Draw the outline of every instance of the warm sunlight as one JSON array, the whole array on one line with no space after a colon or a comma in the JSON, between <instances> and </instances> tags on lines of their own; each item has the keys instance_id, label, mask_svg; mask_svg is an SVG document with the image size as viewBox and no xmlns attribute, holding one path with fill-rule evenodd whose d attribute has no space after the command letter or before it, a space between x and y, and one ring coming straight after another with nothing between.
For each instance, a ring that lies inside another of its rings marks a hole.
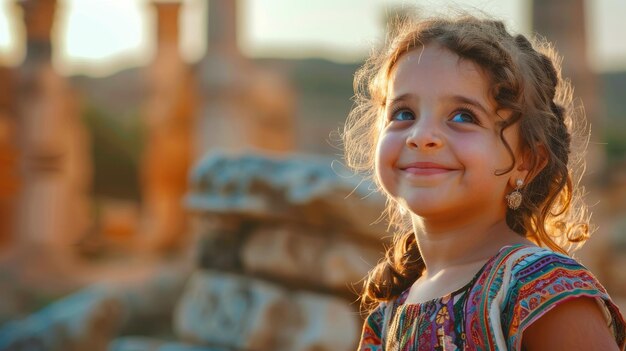
<instances>
[{"instance_id":1,"label":"warm sunlight","mask_svg":"<svg viewBox=\"0 0 626 351\"><path fill-rule=\"evenodd\" d=\"M23 44L22 46L22 26L16 21L17 13L18 13L17 6L12 5L6 0L0 0L0 63L4 65L13 66L18 64L23 59L25 51Z\"/></svg>"},{"instance_id":2,"label":"warm sunlight","mask_svg":"<svg viewBox=\"0 0 626 351\"><path fill-rule=\"evenodd\" d=\"M90 62L97 61L106 62L108 67L103 69L117 69L116 64L126 65L130 62L137 64L145 63L145 52L149 50L150 23L153 19L149 12L144 9L145 4L134 1L109 1L97 0L88 2L79 0L67 0L68 12L61 12L66 15L59 17L59 26L57 30L59 51L56 56L59 66L63 72L72 71L72 66L89 65Z\"/></svg>"},{"instance_id":3,"label":"warm sunlight","mask_svg":"<svg viewBox=\"0 0 626 351\"><path fill-rule=\"evenodd\" d=\"M524 32L530 29L528 0L496 0L424 0L420 1L398 0L320 0L313 2L296 2L288 0L240 0L239 44L244 54L255 57L322 57L337 61L359 61L383 32L385 12L392 8L419 5L430 11L458 5L466 9L477 8L504 19L515 29ZM128 67L144 65L149 61L154 51L154 12L148 1L110 0L58 0L59 11L55 37L55 65L65 74L107 75ZM626 46L616 35L625 31L624 24L617 15L626 11L626 3L608 0L587 2L589 14L589 56L591 64L599 71L619 69L625 65ZM206 0L180 0L183 4L181 15L181 54L186 61L194 62L200 59L206 50ZM0 62L9 65L16 65L22 60L24 50L21 37L20 11L14 0L0 0Z\"/></svg>"},{"instance_id":4,"label":"warm sunlight","mask_svg":"<svg viewBox=\"0 0 626 351\"><path fill-rule=\"evenodd\" d=\"M155 17L154 9L147 1L107 0L66 0L68 8L65 18L60 18L61 27L58 41L61 48L57 56L57 64L64 73L88 72L92 75L106 75L129 66L143 65L149 61L154 49L155 36L153 32ZM197 61L203 55L205 44L205 33L197 30L204 27L206 5L203 0L183 0L180 25L181 35L181 51L183 58L189 62Z\"/></svg>"}]
</instances>

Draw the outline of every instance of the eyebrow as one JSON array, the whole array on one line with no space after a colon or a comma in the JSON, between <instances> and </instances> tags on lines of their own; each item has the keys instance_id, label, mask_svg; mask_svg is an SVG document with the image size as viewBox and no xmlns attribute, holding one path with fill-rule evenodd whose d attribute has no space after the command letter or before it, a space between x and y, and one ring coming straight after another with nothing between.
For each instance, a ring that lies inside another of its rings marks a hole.
<instances>
[{"instance_id":1,"label":"eyebrow","mask_svg":"<svg viewBox=\"0 0 626 351\"><path fill-rule=\"evenodd\" d=\"M482 111L485 115L490 115L490 114L486 108L478 101L474 99L465 96L459 95L455 95L451 97L452 100L471 105L477 108Z\"/></svg>"},{"instance_id":2,"label":"eyebrow","mask_svg":"<svg viewBox=\"0 0 626 351\"><path fill-rule=\"evenodd\" d=\"M460 103L468 104L473 106L480 110L486 115L490 115L490 114L483 104L476 100L462 95L453 95L447 96L444 99ZM386 102L388 105L392 105L398 102L419 98L417 96L411 93L405 93L393 98L388 98Z\"/></svg>"},{"instance_id":3,"label":"eyebrow","mask_svg":"<svg viewBox=\"0 0 626 351\"><path fill-rule=\"evenodd\" d=\"M408 93L404 93L406 94L403 94L393 98L387 98L386 101L386 105L392 105L398 102L408 100L415 95Z\"/></svg>"}]
</instances>

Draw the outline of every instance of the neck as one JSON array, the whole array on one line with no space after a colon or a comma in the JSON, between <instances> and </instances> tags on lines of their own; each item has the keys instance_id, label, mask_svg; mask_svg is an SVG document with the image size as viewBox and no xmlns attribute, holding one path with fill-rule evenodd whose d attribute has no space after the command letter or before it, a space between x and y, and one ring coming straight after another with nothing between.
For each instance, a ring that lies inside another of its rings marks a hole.
<instances>
[{"instance_id":1,"label":"neck","mask_svg":"<svg viewBox=\"0 0 626 351\"><path fill-rule=\"evenodd\" d=\"M514 232L507 225L503 218L490 221L476 221L452 227L448 223L455 221L434 222L418 217L413 217L413 224L419 249L426 267L425 277L430 277L448 268L464 265L480 264L494 255L504 246L519 243L531 244L528 240Z\"/></svg>"}]
</instances>

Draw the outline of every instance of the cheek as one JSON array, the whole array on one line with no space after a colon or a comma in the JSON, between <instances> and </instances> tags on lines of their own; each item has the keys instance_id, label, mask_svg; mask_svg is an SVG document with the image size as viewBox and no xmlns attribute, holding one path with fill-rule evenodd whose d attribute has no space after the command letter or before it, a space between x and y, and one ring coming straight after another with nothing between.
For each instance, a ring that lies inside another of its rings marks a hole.
<instances>
[{"instance_id":1,"label":"cheek","mask_svg":"<svg viewBox=\"0 0 626 351\"><path fill-rule=\"evenodd\" d=\"M492 140L480 135L465 135L460 137L456 137L453 142L449 143L450 148L453 149L459 159L471 162L475 162L479 159L493 159L498 148L495 138Z\"/></svg>"},{"instance_id":2,"label":"cheek","mask_svg":"<svg viewBox=\"0 0 626 351\"><path fill-rule=\"evenodd\" d=\"M392 136L383 134L379 139L377 145L375 157L375 174L380 184L386 192L390 192L392 185L392 181L393 167L396 162L398 155L400 151L396 142Z\"/></svg>"},{"instance_id":3,"label":"cheek","mask_svg":"<svg viewBox=\"0 0 626 351\"><path fill-rule=\"evenodd\" d=\"M508 168L510 166L511 160L506 148L498 136L486 137L484 135L480 137L457 138L453 146L456 157L465 169L466 174L479 176L484 180L492 179L491 175Z\"/></svg>"},{"instance_id":4,"label":"cheek","mask_svg":"<svg viewBox=\"0 0 626 351\"><path fill-rule=\"evenodd\" d=\"M374 163L374 168L376 177L380 180L381 176L381 171L383 167L383 165L387 162L386 158L387 154L385 151L384 142L383 144L383 139L379 139L377 144L376 146Z\"/></svg>"}]
</instances>

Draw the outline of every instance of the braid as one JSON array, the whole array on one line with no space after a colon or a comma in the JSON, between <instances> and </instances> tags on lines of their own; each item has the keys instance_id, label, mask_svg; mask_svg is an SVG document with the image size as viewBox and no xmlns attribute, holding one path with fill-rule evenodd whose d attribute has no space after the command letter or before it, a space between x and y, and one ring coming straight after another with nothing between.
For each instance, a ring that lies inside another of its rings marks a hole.
<instances>
[{"instance_id":1,"label":"braid","mask_svg":"<svg viewBox=\"0 0 626 351\"><path fill-rule=\"evenodd\" d=\"M568 163L568 157L570 148L571 140L571 135L569 131L565 122L565 108L552 101L551 105L551 109L556 118L557 122L556 133L555 132L556 139L560 139L563 145L566 152L563 154L564 158L560 158L564 163Z\"/></svg>"},{"instance_id":2,"label":"braid","mask_svg":"<svg viewBox=\"0 0 626 351\"><path fill-rule=\"evenodd\" d=\"M556 251L565 252L564 248L572 243L578 243L588 239L589 227L586 218L586 207L580 204L572 210L572 202L580 202L579 196L575 196L570 159L572 135L567 122L572 118L568 106L571 102L571 95L563 94L566 85L560 77L560 71L557 67L558 61L549 56L555 54L550 46L543 47L541 52L535 49L530 41L522 35L516 35L513 39L523 58L519 62L525 78L534 89L525 89L522 105L536 109L536 117L541 117L542 126L530 118L523 118L521 132L533 156L532 170L539 165L538 159L539 149L536 145L543 145L548 155L545 165L526 187L526 196L519 211L507 211L507 221L512 229L521 234L534 238L539 244L543 244ZM528 111L528 115L534 114Z\"/></svg>"},{"instance_id":3,"label":"braid","mask_svg":"<svg viewBox=\"0 0 626 351\"><path fill-rule=\"evenodd\" d=\"M529 52L534 51L532 45L528 39L523 35L519 34L514 37L514 40L518 47L523 51L525 51Z\"/></svg>"},{"instance_id":4,"label":"braid","mask_svg":"<svg viewBox=\"0 0 626 351\"><path fill-rule=\"evenodd\" d=\"M549 91L549 99L551 100L555 98L556 90L558 85L559 79L558 74L551 59L547 55L543 54L539 54L546 74L551 83Z\"/></svg>"},{"instance_id":5,"label":"braid","mask_svg":"<svg viewBox=\"0 0 626 351\"><path fill-rule=\"evenodd\" d=\"M425 267L413 232L408 232L404 234L397 236L394 244L386 250L385 257L369 274L365 281L362 302L362 307L368 310L374 307L378 301L387 301L397 296L409 287L416 280L420 277Z\"/></svg>"},{"instance_id":6,"label":"braid","mask_svg":"<svg viewBox=\"0 0 626 351\"><path fill-rule=\"evenodd\" d=\"M542 71L547 79L547 83L544 90L545 99L549 102L549 111L553 114L552 132L548 134L554 136L550 139L554 142L552 149L556 155L556 160L560 161L565 167L568 163L571 140L571 135L565 122L567 112L565 107L555 102L556 93L560 78L551 58L544 54L536 51L532 49L538 57L539 63L543 69Z\"/></svg>"}]
</instances>

